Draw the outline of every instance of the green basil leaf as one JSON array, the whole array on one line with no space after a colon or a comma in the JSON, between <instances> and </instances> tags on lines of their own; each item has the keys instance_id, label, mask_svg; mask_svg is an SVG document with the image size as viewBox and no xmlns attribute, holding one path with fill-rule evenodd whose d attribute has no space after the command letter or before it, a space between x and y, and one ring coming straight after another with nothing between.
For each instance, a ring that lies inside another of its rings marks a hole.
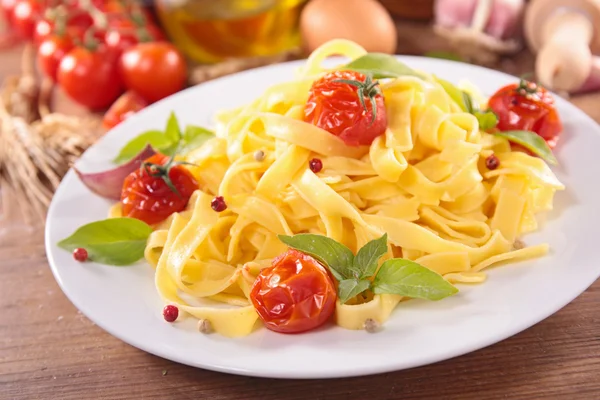
<instances>
[{"instance_id":1,"label":"green basil leaf","mask_svg":"<svg viewBox=\"0 0 600 400\"><path fill-rule=\"evenodd\" d=\"M171 112L169 119L168 119L164 134L171 143L179 143L182 137L180 126L176 116L174 112Z\"/></svg>"},{"instance_id":2,"label":"green basil leaf","mask_svg":"<svg viewBox=\"0 0 600 400\"><path fill-rule=\"evenodd\" d=\"M128 142L120 151L118 155L113 160L113 162L121 164L130 160L138 154L148 145L152 146L155 150L160 150L171 145L171 143L160 130L151 130L141 134Z\"/></svg>"},{"instance_id":3,"label":"green basil leaf","mask_svg":"<svg viewBox=\"0 0 600 400\"><path fill-rule=\"evenodd\" d=\"M492 129L496 127L498 123L498 119L496 114L491 110L483 112L478 110L472 114L477 118L479 125L480 129L486 131Z\"/></svg>"},{"instance_id":4,"label":"green basil leaf","mask_svg":"<svg viewBox=\"0 0 600 400\"><path fill-rule=\"evenodd\" d=\"M471 95L464 91L462 91L462 95L463 103L467 112L471 114L475 114L473 113L478 110L474 107L473 102Z\"/></svg>"},{"instance_id":5,"label":"green basil leaf","mask_svg":"<svg viewBox=\"0 0 600 400\"><path fill-rule=\"evenodd\" d=\"M459 89L451 83L441 78L435 77L435 79L443 88L453 101L455 101L463 111L468 112L468 110L465 104L464 99L465 92Z\"/></svg>"},{"instance_id":6,"label":"green basil leaf","mask_svg":"<svg viewBox=\"0 0 600 400\"><path fill-rule=\"evenodd\" d=\"M167 146L163 147L159 149L161 153L167 156L171 156L175 154L175 153L179 153L180 146L180 142L173 142L175 143L171 143Z\"/></svg>"},{"instance_id":7,"label":"green basil leaf","mask_svg":"<svg viewBox=\"0 0 600 400\"><path fill-rule=\"evenodd\" d=\"M361 279L370 277L374 275L377 269L379 259L385 254L386 254L388 249L387 244L387 233L380 238L373 240L364 245L358 252L354 260L352 268L352 272L355 273L355 277Z\"/></svg>"},{"instance_id":8,"label":"green basil leaf","mask_svg":"<svg viewBox=\"0 0 600 400\"><path fill-rule=\"evenodd\" d=\"M415 298L420 298L430 300L439 300L457 293L458 289L442 278L442 276L415 262L408 260L398 258L385 261L382 265L373 282L373 292L376 294L395 294Z\"/></svg>"},{"instance_id":9,"label":"green basil leaf","mask_svg":"<svg viewBox=\"0 0 600 400\"><path fill-rule=\"evenodd\" d=\"M496 115L492 110L482 111L479 108L474 102L470 94L461 90L451 83L435 76L435 79L443 88L453 101L455 101L463 111L467 112L475 116L478 121L480 129L486 131L494 128L497 126L498 120Z\"/></svg>"},{"instance_id":10,"label":"green basil leaf","mask_svg":"<svg viewBox=\"0 0 600 400\"><path fill-rule=\"evenodd\" d=\"M457 54L449 52L441 51L430 51L423 54L427 57L442 59L455 61L464 62L464 59L462 58Z\"/></svg>"},{"instance_id":11,"label":"green basil leaf","mask_svg":"<svg viewBox=\"0 0 600 400\"><path fill-rule=\"evenodd\" d=\"M423 75L412 69L391 55L380 53L368 53L345 65L342 69L356 71L365 74L370 74L374 79L391 78L396 78L402 76L410 76L423 77Z\"/></svg>"},{"instance_id":12,"label":"green basil leaf","mask_svg":"<svg viewBox=\"0 0 600 400\"><path fill-rule=\"evenodd\" d=\"M90 260L105 264L121 266L134 263L143 257L147 240L152 231L151 227L142 221L131 218L109 218L109 219L93 222L79 228L70 236L59 242L58 246L70 252L79 247L86 249Z\"/></svg>"},{"instance_id":13,"label":"green basil leaf","mask_svg":"<svg viewBox=\"0 0 600 400\"><path fill-rule=\"evenodd\" d=\"M521 145L549 163L555 165L558 163L550 148L544 139L535 132L529 131L516 130L512 131L494 132L494 135L503 137L510 141Z\"/></svg>"},{"instance_id":14,"label":"green basil leaf","mask_svg":"<svg viewBox=\"0 0 600 400\"><path fill-rule=\"evenodd\" d=\"M185 130L182 139L181 153L185 154L199 147L207 141L215 136L214 132L205 128L191 125L188 125Z\"/></svg>"},{"instance_id":15,"label":"green basil leaf","mask_svg":"<svg viewBox=\"0 0 600 400\"><path fill-rule=\"evenodd\" d=\"M368 289L371 283L369 280L346 279L339 282L338 291L338 297L342 305L352 298Z\"/></svg>"},{"instance_id":16,"label":"green basil leaf","mask_svg":"<svg viewBox=\"0 0 600 400\"><path fill-rule=\"evenodd\" d=\"M339 281L341 281L347 278L351 278L351 268L354 257L352 251L342 244L332 239L325 236L312 234L299 234L292 236L278 235L278 238L286 245L316 258L328 267L335 278Z\"/></svg>"}]
</instances>

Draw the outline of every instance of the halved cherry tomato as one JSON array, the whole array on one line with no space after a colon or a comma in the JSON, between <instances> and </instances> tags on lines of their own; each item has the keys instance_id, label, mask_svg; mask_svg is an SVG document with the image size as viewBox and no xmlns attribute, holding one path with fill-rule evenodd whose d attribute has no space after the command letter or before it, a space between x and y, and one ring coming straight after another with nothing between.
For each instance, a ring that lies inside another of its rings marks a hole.
<instances>
[{"instance_id":1,"label":"halved cherry tomato","mask_svg":"<svg viewBox=\"0 0 600 400\"><path fill-rule=\"evenodd\" d=\"M313 329L325 323L331 316L335 309L337 295L333 282L327 270L314 258L291 248L285 253L273 260L272 266L262 270L253 284L250 294L250 298L259 316L268 329L282 333L299 333Z\"/></svg>"},{"instance_id":2,"label":"halved cherry tomato","mask_svg":"<svg viewBox=\"0 0 600 400\"><path fill-rule=\"evenodd\" d=\"M555 147L563 128L559 115L554 106L554 100L551 94L544 88L534 83L522 80L519 84L512 84L499 89L490 99L488 104L498 117L498 123L497 128L502 131L517 130L525 130L535 132L543 138L551 148Z\"/></svg>"},{"instance_id":3,"label":"halved cherry tomato","mask_svg":"<svg viewBox=\"0 0 600 400\"><path fill-rule=\"evenodd\" d=\"M360 73L352 71L336 71L327 74L318 80L314 82L309 93L309 98L304 111L305 116L304 120L313 124L329 132L343 140L349 146L370 145L374 139L385 132L387 125L387 116L383 97L378 88L376 83L367 82L367 77ZM373 116L372 100L375 102L375 116ZM351 81L355 84L337 82L339 80ZM364 86L361 91L358 86ZM361 100L361 96L364 101L364 106Z\"/></svg>"},{"instance_id":4,"label":"halved cherry tomato","mask_svg":"<svg viewBox=\"0 0 600 400\"><path fill-rule=\"evenodd\" d=\"M103 125L105 129L110 129L122 122L127 118L149 105L149 103L143 97L132 91L128 91L117 99L105 114L103 120Z\"/></svg>"},{"instance_id":5,"label":"halved cherry tomato","mask_svg":"<svg viewBox=\"0 0 600 400\"><path fill-rule=\"evenodd\" d=\"M15 30L22 38L27 39L33 38L34 29L37 22L42 18L42 14L45 6L44 2L33 0L20 0L15 3L12 15L12 24Z\"/></svg>"},{"instance_id":6,"label":"halved cherry tomato","mask_svg":"<svg viewBox=\"0 0 600 400\"><path fill-rule=\"evenodd\" d=\"M93 110L104 109L113 103L122 92L122 85L113 55L103 47L93 50L83 47L75 47L64 57L60 63L57 75L58 82L65 92L75 101Z\"/></svg>"},{"instance_id":7,"label":"halved cherry tomato","mask_svg":"<svg viewBox=\"0 0 600 400\"><path fill-rule=\"evenodd\" d=\"M156 154L143 162L144 163L141 168L131 173L124 181L121 198L123 216L139 219L149 224L155 224L165 219L173 213L182 211L186 206L193 192L198 189L198 184L190 172L184 167L175 163L169 164L169 158L161 154Z\"/></svg>"},{"instance_id":8,"label":"halved cherry tomato","mask_svg":"<svg viewBox=\"0 0 600 400\"><path fill-rule=\"evenodd\" d=\"M173 44L166 42L150 42L138 44L126 50L122 55L119 63L121 75L127 88L135 91L150 101L154 102L177 92L183 88L187 78L187 66L184 58Z\"/></svg>"},{"instance_id":9,"label":"halved cherry tomato","mask_svg":"<svg viewBox=\"0 0 600 400\"><path fill-rule=\"evenodd\" d=\"M39 67L45 75L56 81L58 68L62 59L74 46L73 42L70 37L66 36L51 35L42 41L38 49L37 59Z\"/></svg>"}]
</instances>

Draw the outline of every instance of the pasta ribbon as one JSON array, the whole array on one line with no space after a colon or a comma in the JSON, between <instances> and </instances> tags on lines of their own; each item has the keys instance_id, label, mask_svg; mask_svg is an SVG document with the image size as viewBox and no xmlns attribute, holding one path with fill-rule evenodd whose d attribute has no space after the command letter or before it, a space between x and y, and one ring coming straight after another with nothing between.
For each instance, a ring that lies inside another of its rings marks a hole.
<instances>
[{"instance_id":1,"label":"pasta ribbon","mask_svg":"<svg viewBox=\"0 0 600 400\"><path fill-rule=\"evenodd\" d=\"M145 249L145 259L154 267L156 289L165 303L175 304L189 315L209 321L217 333L232 337L248 335L254 330L258 316L250 302L250 291L257 275L287 248L277 236L310 233L324 234L348 246L353 251L387 232L389 240L387 257L405 257L441 274L448 281L458 283L484 283L487 267L545 255L549 250L547 243L516 249L515 243L523 234L538 229L538 214L552 209L554 195L565 187L542 160L512 149L508 140L480 131L477 118L463 111L432 75L405 76L380 80L388 123L387 129L368 146L349 146L331 133L304 121L304 109L312 83L328 71L321 63L332 54L353 60L366 54L363 48L347 40L333 40L315 51L291 81L275 84L249 104L216 114L216 136L187 154L185 162L199 184L186 209L155 226ZM396 295L375 295L369 291L344 303L336 303L335 323L347 329L363 329L367 318L383 323L404 299ZM214 196L224 196L228 208L218 214L209 206ZM496 170L486 169L484 159L494 153L501 163ZM324 168L316 173L309 168L311 158L320 158ZM485 102L471 84L463 88L475 94L480 104ZM110 217L122 216L119 204L111 208ZM255 157L258 150L265 156Z\"/></svg>"}]
</instances>

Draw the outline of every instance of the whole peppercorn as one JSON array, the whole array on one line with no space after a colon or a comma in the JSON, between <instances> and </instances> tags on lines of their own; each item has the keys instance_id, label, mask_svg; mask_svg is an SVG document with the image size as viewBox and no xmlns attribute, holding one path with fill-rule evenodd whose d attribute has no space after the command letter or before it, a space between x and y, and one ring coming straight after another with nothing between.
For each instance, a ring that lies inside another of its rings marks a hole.
<instances>
[{"instance_id":1,"label":"whole peppercorn","mask_svg":"<svg viewBox=\"0 0 600 400\"><path fill-rule=\"evenodd\" d=\"M221 196L216 196L211 202L211 207L214 211L219 212L221 212L227 209L227 205L224 200L225 199Z\"/></svg>"},{"instance_id":2,"label":"whole peppercorn","mask_svg":"<svg viewBox=\"0 0 600 400\"><path fill-rule=\"evenodd\" d=\"M310 170L314 173L316 173L320 172L323 168L323 164L321 160L317 158L314 158L309 161L309 166Z\"/></svg>"},{"instance_id":3,"label":"whole peppercorn","mask_svg":"<svg viewBox=\"0 0 600 400\"><path fill-rule=\"evenodd\" d=\"M494 153L486 158L485 163L486 167L490 170L494 170L500 166L500 161L496 155Z\"/></svg>"},{"instance_id":4,"label":"whole peppercorn","mask_svg":"<svg viewBox=\"0 0 600 400\"><path fill-rule=\"evenodd\" d=\"M166 322L174 322L178 317L179 311L177 307L173 305L168 305L164 307L163 312L163 316Z\"/></svg>"},{"instance_id":5,"label":"whole peppercorn","mask_svg":"<svg viewBox=\"0 0 600 400\"><path fill-rule=\"evenodd\" d=\"M87 261L88 257L88 253L86 249L82 248L76 248L73 252L73 256L76 261L83 262Z\"/></svg>"}]
</instances>

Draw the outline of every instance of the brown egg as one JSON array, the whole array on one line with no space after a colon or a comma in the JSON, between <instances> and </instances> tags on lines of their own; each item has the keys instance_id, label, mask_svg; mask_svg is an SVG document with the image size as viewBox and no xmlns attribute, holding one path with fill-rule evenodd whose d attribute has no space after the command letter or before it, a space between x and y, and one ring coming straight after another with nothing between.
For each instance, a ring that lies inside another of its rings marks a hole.
<instances>
[{"instance_id":1,"label":"brown egg","mask_svg":"<svg viewBox=\"0 0 600 400\"><path fill-rule=\"evenodd\" d=\"M375 0L311 0L305 7L301 15L300 28L305 49L311 52L324 43L332 39L341 38L351 40L359 44L370 52L394 53L397 45L397 34L394 22L382 4Z\"/></svg>"}]
</instances>

